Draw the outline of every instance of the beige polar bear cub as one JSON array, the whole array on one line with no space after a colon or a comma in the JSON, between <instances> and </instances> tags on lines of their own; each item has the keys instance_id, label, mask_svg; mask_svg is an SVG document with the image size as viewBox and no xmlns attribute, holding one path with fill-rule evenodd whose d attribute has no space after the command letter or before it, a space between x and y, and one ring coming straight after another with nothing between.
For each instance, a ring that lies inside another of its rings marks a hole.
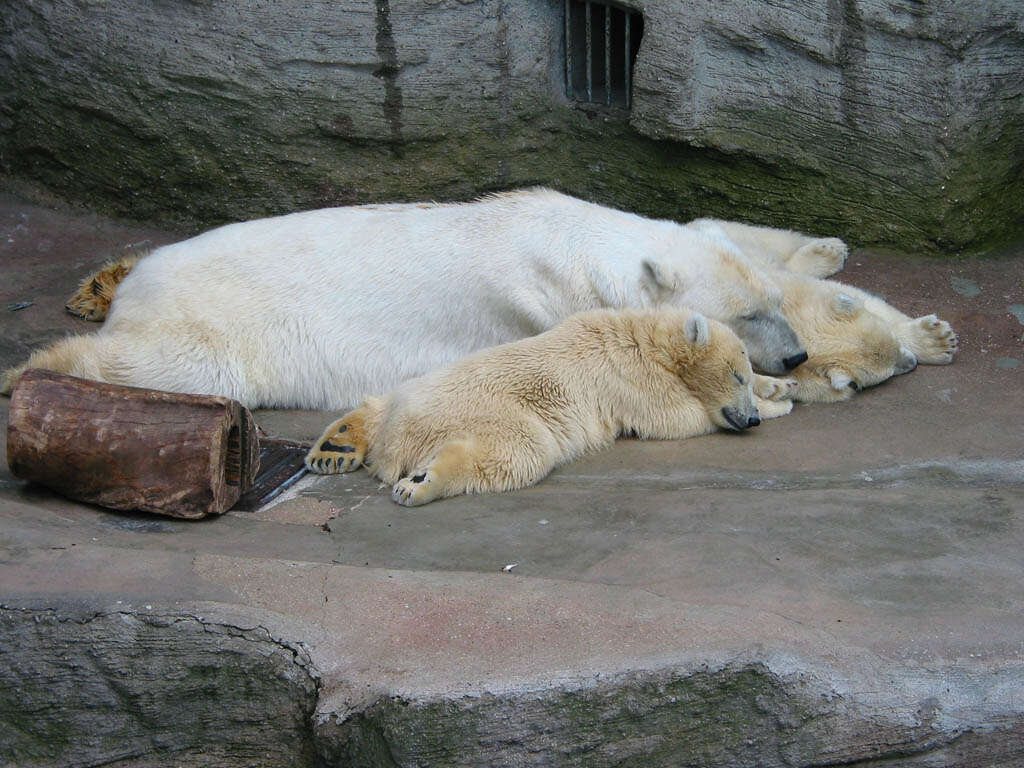
<instances>
[{"instance_id":1,"label":"beige polar bear cub","mask_svg":"<svg viewBox=\"0 0 1024 768\"><path fill-rule=\"evenodd\" d=\"M958 337L950 325L933 314L910 318L878 297L850 285L816 278L834 273L844 265L848 247L838 238L813 238L796 232L703 218L687 225L693 228L734 242L784 294L783 313L806 347L808 359L791 374L800 384L794 399L806 402L832 402L849 399L855 391L881 383L890 377L912 371L918 364L944 365L952 362L958 347Z\"/></svg>"},{"instance_id":2,"label":"beige polar bear cub","mask_svg":"<svg viewBox=\"0 0 1024 768\"><path fill-rule=\"evenodd\" d=\"M491 348L402 385L386 397L372 397L329 427L305 460L311 470L323 473L351 471L363 463L378 477L393 486L392 500L410 506L464 493L511 490L538 482L554 468L583 454L610 445L618 435L629 432L642 438L679 439L711 432L717 427L740 431L790 411L792 402L759 399L754 392L785 398L795 386L793 382L754 376L744 345L728 327L682 308L639 311L602 310L580 313L538 336Z\"/></svg>"}]
</instances>

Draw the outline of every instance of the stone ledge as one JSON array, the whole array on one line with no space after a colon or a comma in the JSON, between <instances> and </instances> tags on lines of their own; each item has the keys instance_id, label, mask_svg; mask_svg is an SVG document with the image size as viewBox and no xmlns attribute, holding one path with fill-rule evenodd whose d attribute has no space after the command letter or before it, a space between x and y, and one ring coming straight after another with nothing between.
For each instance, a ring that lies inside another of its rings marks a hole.
<instances>
[{"instance_id":1,"label":"stone ledge","mask_svg":"<svg viewBox=\"0 0 1024 768\"><path fill-rule=\"evenodd\" d=\"M320 687L304 649L275 640L261 627L241 627L192 616L158 612L102 611L84 614L81 603L76 611L0 606L0 723L0 756L5 764L22 766L145 765L253 765L307 766L313 763L314 745L310 726Z\"/></svg>"}]
</instances>

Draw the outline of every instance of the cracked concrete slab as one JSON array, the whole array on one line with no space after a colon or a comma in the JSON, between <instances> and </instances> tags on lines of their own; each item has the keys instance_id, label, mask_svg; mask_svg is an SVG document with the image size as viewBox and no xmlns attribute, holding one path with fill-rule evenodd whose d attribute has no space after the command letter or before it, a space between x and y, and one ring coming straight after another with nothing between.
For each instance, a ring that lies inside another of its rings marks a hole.
<instances>
[{"instance_id":1,"label":"cracked concrete slab","mask_svg":"<svg viewBox=\"0 0 1024 768\"><path fill-rule=\"evenodd\" d=\"M304 480L266 509L195 522L104 510L73 503L15 480L0 461L0 749L0 761L14 765L649 766L1024 765L1024 371L998 362L1024 359L1022 246L986 259L925 260L902 254L856 251L841 279L880 293L913 315L936 311L961 333L961 353L953 366L921 368L837 406L805 406L746 435L717 435L681 442L619 441L614 448L560 469L534 488L508 494L461 497L410 510L391 504L388 491L364 473ZM181 235L36 205L0 197L1 365L18 362L31 347L66 332L92 329L61 310L76 281L118 249L142 239L165 243ZM331 415L278 410L255 414L268 433L309 441Z\"/></svg>"}]
</instances>

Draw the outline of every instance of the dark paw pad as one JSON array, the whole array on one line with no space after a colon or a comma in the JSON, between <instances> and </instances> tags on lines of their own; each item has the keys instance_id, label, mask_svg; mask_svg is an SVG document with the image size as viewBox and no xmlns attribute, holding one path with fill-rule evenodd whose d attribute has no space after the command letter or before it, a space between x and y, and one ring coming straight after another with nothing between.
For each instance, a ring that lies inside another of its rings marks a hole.
<instances>
[{"instance_id":1,"label":"dark paw pad","mask_svg":"<svg viewBox=\"0 0 1024 768\"><path fill-rule=\"evenodd\" d=\"M341 453L351 453L355 452L355 447L351 445L337 445L332 443L328 440L326 440L322 443L321 443L318 449L322 451L331 451Z\"/></svg>"},{"instance_id":2,"label":"dark paw pad","mask_svg":"<svg viewBox=\"0 0 1024 768\"><path fill-rule=\"evenodd\" d=\"M411 477L411 481L415 483L419 483L423 482L426 476L426 473L422 473Z\"/></svg>"}]
</instances>

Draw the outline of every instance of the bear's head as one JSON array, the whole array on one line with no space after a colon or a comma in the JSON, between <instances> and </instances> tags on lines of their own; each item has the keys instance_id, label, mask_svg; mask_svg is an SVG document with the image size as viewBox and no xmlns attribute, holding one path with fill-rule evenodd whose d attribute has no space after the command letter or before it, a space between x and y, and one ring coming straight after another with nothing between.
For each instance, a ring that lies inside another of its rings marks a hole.
<instances>
[{"instance_id":1,"label":"bear's head","mask_svg":"<svg viewBox=\"0 0 1024 768\"><path fill-rule=\"evenodd\" d=\"M682 232L672 243L671 250L645 260L643 264L647 289L657 302L680 307L692 307L729 327L745 345L753 366L764 373L783 374L801 364L807 357L806 350L782 311L783 292L769 275L758 269L727 239L690 229L680 228Z\"/></svg>"},{"instance_id":2,"label":"bear's head","mask_svg":"<svg viewBox=\"0 0 1024 768\"><path fill-rule=\"evenodd\" d=\"M680 328L678 323L665 335L673 337L670 343L663 345L669 357L667 365L680 377L691 395L698 401L713 424L727 430L740 431L760 424L760 418L753 390L753 370L744 344L727 326L697 313L690 313Z\"/></svg>"},{"instance_id":3,"label":"bear's head","mask_svg":"<svg viewBox=\"0 0 1024 768\"><path fill-rule=\"evenodd\" d=\"M799 382L798 399L805 402L834 402L849 399L857 391L880 383L894 376L912 371L917 366L917 359L899 340L883 320L866 309L859 299L840 291L822 297L820 306L809 312L803 307L802 318L795 323L801 330L801 336L806 340L809 358L803 365L791 374Z\"/></svg>"}]
</instances>

